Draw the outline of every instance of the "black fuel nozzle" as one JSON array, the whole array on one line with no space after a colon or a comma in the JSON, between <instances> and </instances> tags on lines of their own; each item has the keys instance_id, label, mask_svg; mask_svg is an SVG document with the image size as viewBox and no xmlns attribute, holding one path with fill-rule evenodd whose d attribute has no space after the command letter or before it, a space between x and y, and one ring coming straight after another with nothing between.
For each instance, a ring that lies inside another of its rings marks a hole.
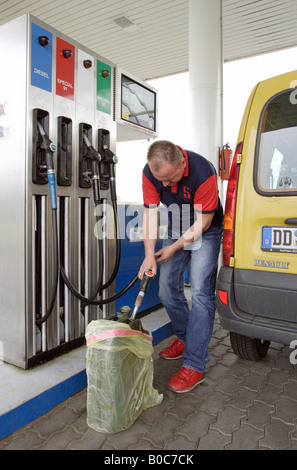
<instances>
[{"instance_id":1,"label":"black fuel nozzle","mask_svg":"<svg viewBox=\"0 0 297 470\"><path fill-rule=\"evenodd\" d=\"M52 143L48 136L44 130L40 122L38 120L37 122L38 129L41 139L40 148L45 151L47 169L54 169L53 158L53 154L56 150L56 145Z\"/></svg>"},{"instance_id":2,"label":"black fuel nozzle","mask_svg":"<svg viewBox=\"0 0 297 470\"><path fill-rule=\"evenodd\" d=\"M99 171L99 167L98 163L102 160L102 158L100 154L91 144L86 134L84 133L83 132L83 137L85 144L87 148L87 156L86 158L90 159L92 162L92 176L93 190L94 200L95 204L99 204L101 202L100 191L99 178L100 180Z\"/></svg>"},{"instance_id":3,"label":"black fuel nozzle","mask_svg":"<svg viewBox=\"0 0 297 470\"><path fill-rule=\"evenodd\" d=\"M104 152L103 161L108 165L109 169L109 178L110 184L111 200L117 201L115 200L117 199L116 192L116 184L115 173L115 169L114 167L117 162L118 164L118 159L116 155L109 149L107 145L104 145L103 148Z\"/></svg>"},{"instance_id":4,"label":"black fuel nozzle","mask_svg":"<svg viewBox=\"0 0 297 470\"><path fill-rule=\"evenodd\" d=\"M84 133L83 132L83 137L85 144L87 148L87 153L86 158L88 158L93 161L94 160L98 162L100 162L102 158L100 154L91 144L86 134Z\"/></svg>"},{"instance_id":5,"label":"black fuel nozzle","mask_svg":"<svg viewBox=\"0 0 297 470\"><path fill-rule=\"evenodd\" d=\"M104 152L104 160L105 162L111 164L113 167L118 161L118 159L116 155L105 145L103 146Z\"/></svg>"},{"instance_id":6,"label":"black fuel nozzle","mask_svg":"<svg viewBox=\"0 0 297 470\"><path fill-rule=\"evenodd\" d=\"M57 209L56 185L56 180L55 171L54 167L53 154L56 150L56 145L52 143L39 121L37 121L37 125L38 129L41 139L40 147L45 153L45 157L47 169L47 174L50 191L51 209Z\"/></svg>"},{"instance_id":7,"label":"black fuel nozzle","mask_svg":"<svg viewBox=\"0 0 297 470\"><path fill-rule=\"evenodd\" d=\"M142 303L144 296L147 291L154 276L152 272L153 271L147 270L149 271L145 271L143 277L141 281L138 295L135 302L135 306L133 312L130 319L134 320L137 312Z\"/></svg>"}]
</instances>

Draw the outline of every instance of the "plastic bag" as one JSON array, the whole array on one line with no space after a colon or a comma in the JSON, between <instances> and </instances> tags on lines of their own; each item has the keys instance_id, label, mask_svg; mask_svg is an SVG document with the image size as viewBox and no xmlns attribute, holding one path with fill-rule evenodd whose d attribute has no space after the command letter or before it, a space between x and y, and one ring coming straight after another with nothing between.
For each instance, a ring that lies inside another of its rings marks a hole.
<instances>
[{"instance_id":1,"label":"plastic bag","mask_svg":"<svg viewBox=\"0 0 297 470\"><path fill-rule=\"evenodd\" d=\"M153 377L152 342L152 336L139 331L132 330L128 324L107 320L94 320L86 328L87 354L87 363L86 368L88 381L87 396L87 424L97 431L107 433L116 433L129 428L145 409L160 404L163 398L152 386Z\"/></svg>"}]
</instances>

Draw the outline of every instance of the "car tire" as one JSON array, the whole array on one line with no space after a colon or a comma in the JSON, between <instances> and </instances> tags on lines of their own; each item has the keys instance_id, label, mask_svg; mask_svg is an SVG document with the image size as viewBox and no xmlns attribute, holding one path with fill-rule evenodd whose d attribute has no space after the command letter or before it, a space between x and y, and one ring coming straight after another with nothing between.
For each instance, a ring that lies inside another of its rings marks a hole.
<instances>
[{"instance_id":1,"label":"car tire","mask_svg":"<svg viewBox=\"0 0 297 470\"><path fill-rule=\"evenodd\" d=\"M269 341L252 338L236 333L230 331L230 339L232 348L235 354L241 358L246 360L255 361L262 359L266 356L270 343Z\"/></svg>"}]
</instances>

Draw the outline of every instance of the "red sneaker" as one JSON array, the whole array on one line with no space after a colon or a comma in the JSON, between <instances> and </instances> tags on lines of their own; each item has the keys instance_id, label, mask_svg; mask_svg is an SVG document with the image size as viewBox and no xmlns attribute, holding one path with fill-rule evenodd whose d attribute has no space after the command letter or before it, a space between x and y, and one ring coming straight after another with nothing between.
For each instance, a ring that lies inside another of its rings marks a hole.
<instances>
[{"instance_id":1,"label":"red sneaker","mask_svg":"<svg viewBox=\"0 0 297 470\"><path fill-rule=\"evenodd\" d=\"M169 389L177 393L184 393L189 391L193 389L197 385L201 383L205 380L205 373L201 373L197 371L184 367L182 367L169 381L167 385Z\"/></svg>"},{"instance_id":2,"label":"red sneaker","mask_svg":"<svg viewBox=\"0 0 297 470\"><path fill-rule=\"evenodd\" d=\"M159 353L162 358L170 360L177 359L181 358L184 351L185 347L184 343L177 338L175 339L170 341L169 346Z\"/></svg>"}]
</instances>

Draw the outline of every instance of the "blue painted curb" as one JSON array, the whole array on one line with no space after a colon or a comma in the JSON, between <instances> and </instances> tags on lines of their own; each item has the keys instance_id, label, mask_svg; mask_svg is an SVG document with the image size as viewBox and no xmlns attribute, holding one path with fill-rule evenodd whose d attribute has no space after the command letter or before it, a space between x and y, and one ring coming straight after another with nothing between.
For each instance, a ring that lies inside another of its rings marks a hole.
<instances>
[{"instance_id":1,"label":"blue painted curb","mask_svg":"<svg viewBox=\"0 0 297 470\"><path fill-rule=\"evenodd\" d=\"M87 383L86 371L84 370L79 373L66 380L20 405L14 409L0 416L0 440L8 436L17 430L32 422L46 413L70 397L74 395L86 387Z\"/></svg>"}]
</instances>

